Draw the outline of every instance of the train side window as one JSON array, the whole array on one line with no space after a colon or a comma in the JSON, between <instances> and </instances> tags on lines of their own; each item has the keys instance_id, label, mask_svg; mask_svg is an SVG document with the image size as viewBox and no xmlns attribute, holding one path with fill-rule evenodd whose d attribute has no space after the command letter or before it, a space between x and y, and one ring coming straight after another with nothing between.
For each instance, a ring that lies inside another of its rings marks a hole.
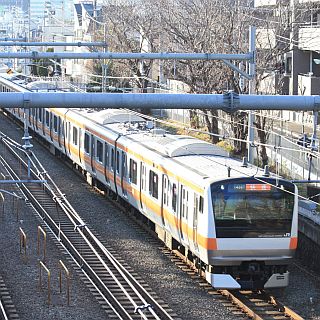
<instances>
[{"instance_id":1,"label":"train side window","mask_svg":"<svg viewBox=\"0 0 320 320\"><path fill-rule=\"evenodd\" d=\"M96 156L97 160L101 163L103 163L103 143L101 141L97 140Z\"/></svg>"},{"instance_id":2,"label":"train side window","mask_svg":"<svg viewBox=\"0 0 320 320\"><path fill-rule=\"evenodd\" d=\"M201 195L199 198L199 212L202 213L204 212L204 199Z\"/></svg>"},{"instance_id":3,"label":"train side window","mask_svg":"<svg viewBox=\"0 0 320 320\"><path fill-rule=\"evenodd\" d=\"M175 213L177 210L177 187L175 183L173 183L172 188L172 208Z\"/></svg>"},{"instance_id":4,"label":"train side window","mask_svg":"<svg viewBox=\"0 0 320 320\"><path fill-rule=\"evenodd\" d=\"M88 133L85 133L84 140L84 151L88 154L90 154L90 137Z\"/></svg>"},{"instance_id":5,"label":"train side window","mask_svg":"<svg viewBox=\"0 0 320 320\"><path fill-rule=\"evenodd\" d=\"M149 191L152 196L153 197L157 199L158 199L158 175L154 172L150 170L149 175Z\"/></svg>"},{"instance_id":6,"label":"train side window","mask_svg":"<svg viewBox=\"0 0 320 320\"><path fill-rule=\"evenodd\" d=\"M118 174L120 171L120 153L118 150L116 153L116 173Z\"/></svg>"},{"instance_id":7,"label":"train side window","mask_svg":"<svg viewBox=\"0 0 320 320\"><path fill-rule=\"evenodd\" d=\"M189 193L184 186L181 186L181 190L180 205L181 203L180 209L182 217L188 219L188 197Z\"/></svg>"},{"instance_id":8,"label":"train side window","mask_svg":"<svg viewBox=\"0 0 320 320\"><path fill-rule=\"evenodd\" d=\"M58 120L56 115L54 115L53 120L53 126L54 132L56 132L57 134L58 130Z\"/></svg>"},{"instance_id":9,"label":"train side window","mask_svg":"<svg viewBox=\"0 0 320 320\"><path fill-rule=\"evenodd\" d=\"M73 143L74 145L78 145L78 129L75 127L73 127Z\"/></svg>"},{"instance_id":10,"label":"train side window","mask_svg":"<svg viewBox=\"0 0 320 320\"><path fill-rule=\"evenodd\" d=\"M46 110L45 113L45 122L47 127L49 127L50 123L50 116L49 111Z\"/></svg>"},{"instance_id":11,"label":"train side window","mask_svg":"<svg viewBox=\"0 0 320 320\"><path fill-rule=\"evenodd\" d=\"M132 159L130 159L129 170L129 178L131 182L131 183L136 184L137 184L137 162Z\"/></svg>"},{"instance_id":12,"label":"train side window","mask_svg":"<svg viewBox=\"0 0 320 320\"><path fill-rule=\"evenodd\" d=\"M114 162L115 154L113 153L115 153L113 148L112 147L111 154L111 162L110 166L112 171L114 171Z\"/></svg>"}]
</instances>

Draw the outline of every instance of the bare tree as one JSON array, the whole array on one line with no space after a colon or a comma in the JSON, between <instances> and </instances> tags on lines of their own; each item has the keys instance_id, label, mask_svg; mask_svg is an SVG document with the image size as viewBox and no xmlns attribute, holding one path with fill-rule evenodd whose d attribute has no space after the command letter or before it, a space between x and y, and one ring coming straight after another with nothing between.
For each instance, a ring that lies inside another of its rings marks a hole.
<instances>
[{"instance_id":1,"label":"bare tree","mask_svg":"<svg viewBox=\"0 0 320 320\"><path fill-rule=\"evenodd\" d=\"M103 20L108 31L108 47L110 51L125 52L154 52L158 41L158 32L157 27L158 23L155 19L156 15L154 13L150 2L125 1L126 3L110 1L105 1L103 9ZM147 86L147 78L152 68L152 61L126 60L121 61L113 61L109 63L110 68L115 76L126 76L130 75L135 77L134 83L138 88L145 89Z\"/></svg>"},{"instance_id":2,"label":"bare tree","mask_svg":"<svg viewBox=\"0 0 320 320\"><path fill-rule=\"evenodd\" d=\"M166 51L229 53L236 53L243 52L243 35L245 27L245 21L237 18L240 16L239 9L235 7L234 1L211 1L207 0L203 1L197 0L160 0L157 4L157 9L161 18L161 25L166 37ZM239 91L239 78L230 68L220 61L179 61L175 63L176 68L174 71L175 78L188 84L192 93L221 93L225 90L232 90ZM218 135L218 113L214 110L205 110L204 114L204 118L208 131ZM218 137L213 135L212 142L218 142ZM172 71L172 63L167 63L167 68Z\"/></svg>"},{"instance_id":3,"label":"bare tree","mask_svg":"<svg viewBox=\"0 0 320 320\"><path fill-rule=\"evenodd\" d=\"M104 21L107 25L109 50L120 51L139 52L143 51L154 52L160 51L177 52L243 53L248 51L248 35L249 25L253 24L258 27L257 40L257 69L256 90L257 94L266 92L266 82L272 85L271 94L283 93L287 79L283 75L284 71L283 54L290 49L290 33L293 29L289 1L279 1L275 8L253 8L251 0L227 0L222 2L215 0L163 0L114 2L110 0L105 0L104 13ZM191 93L221 93L227 90L232 90L238 93L248 93L248 84L247 80L240 84L240 76L221 61L165 61L162 66L167 77L182 81L188 85ZM115 75L126 75L130 74L136 76L136 86L143 89L147 86L146 77L150 75L153 67L152 61L145 61L131 60L129 61L112 61L110 65ZM231 128L235 138L245 141L247 134L247 119L246 112L232 114L228 116L232 123ZM260 115L256 117L254 124L257 128L259 141L265 145L272 122ZM204 113L204 121L210 133L218 134L218 112L207 109ZM244 151L245 142L234 142L236 154ZM259 153L264 165L268 161L265 147L261 146ZM197 126L198 122L195 116L195 111L191 111L191 123ZM212 141L218 142L217 136L213 136ZM242 64L241 68L246 71L246 65Z\"/></svg>"}]
</instances>

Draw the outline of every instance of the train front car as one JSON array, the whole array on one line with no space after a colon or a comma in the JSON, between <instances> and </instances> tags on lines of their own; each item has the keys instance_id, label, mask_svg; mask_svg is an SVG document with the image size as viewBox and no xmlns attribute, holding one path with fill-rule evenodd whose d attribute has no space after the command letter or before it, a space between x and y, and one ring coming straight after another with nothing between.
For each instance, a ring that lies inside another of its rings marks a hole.
<instances>
[{"instance_id":1,"label":"train front car","mask_svg":"<svg viewBox=\"0 0 320 320\"><path fill-rule=\"evenodd\" d=\"M214 219L217 249L211 252L209 257L210 269L206 272L207 279L214 287L219 288L248 289L252 290L287 287L289 279L288 264L293 257L297 244L297 226L298 220L297 197L297 187L289 181L269 178L237 178L216 182L211 185L212 210Z\"/></svg>"}]
</instances>

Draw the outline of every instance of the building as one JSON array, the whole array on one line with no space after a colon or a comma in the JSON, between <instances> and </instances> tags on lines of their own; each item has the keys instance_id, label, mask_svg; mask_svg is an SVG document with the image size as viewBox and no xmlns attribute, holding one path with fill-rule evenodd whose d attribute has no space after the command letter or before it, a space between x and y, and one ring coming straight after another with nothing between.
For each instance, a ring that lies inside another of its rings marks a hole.
<instances>
[{"instance_id":1,"label":"building","mask_svg":"<svg viewBox=\"0 0 320 320\"><path fill-rule=\"evenodd\" d=\"M73 21L73 0L30 0L29 10L30 20L30 37L34 41L47 41L62 40L65 35L70 35L73 31L71 26Z\"/></svg>"},{"instance_id":2,"label":"building","mask_svg":"<svg viewBox=\"0 0 320 320\"><path fill-rule=\"evenodd\" d=\"M267 50L271 43L275 47L281 48L278 61L271 69L264 71L268 75L260 85L260 89L261 93L300 95L320 95L320 1L316 0L255 0L255 7L257 11L268 12L272 19L278 21L279 29L275 27L267 28L258 28L258 35L257 39L260 43L257 47L258 50ZM302 123L312 123L313 119L312 113L288 112L283 112L287 120Z\"/></svg>"},{"instance_id":3,"label":"building","mask_svg":"<svg viewBox=\"0 0 320 320\"><path fill-rule=\"evenodd\" d=\"M101 13L100 7L97 7L96 1L90 1L86 0L84 1L79 1L73 5L73 9L74 19L73 17L74 24L73 26L74 36L69 38L67 39L74 42L90 42L101 41L102 39L97 38L97 33L104 26L100 23ZM91 77L89 73L93 73L93 60L79 60L74 61L68 60L66 62L66 74L72 77L73 80L78 83L88 83ZM90 50L98 50L94 48L90 49L86 47L74 47L72 48L65 48L68 50L73 50L73 52L90 52Z\"/></svg>"}]
</instances>

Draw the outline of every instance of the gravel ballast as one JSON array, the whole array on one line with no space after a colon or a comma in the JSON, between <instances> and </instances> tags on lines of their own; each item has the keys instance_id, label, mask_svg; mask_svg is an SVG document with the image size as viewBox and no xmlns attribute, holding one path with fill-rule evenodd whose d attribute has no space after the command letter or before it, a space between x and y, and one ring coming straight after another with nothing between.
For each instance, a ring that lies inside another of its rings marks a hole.
<instances>
[{"instance_id":1,"label":"gravel ballast","mask_svg":"<svg viewBox=\"0 0 320 320\"><path fill-rule=\"evenodd\" d=\"M209 294L184 272L175 266L158 248L156 244L146 241L144 233L136 230L128 220L128 216L121 212L106 199L93 190L77 174L33 140L34 146L33 150L50 175L86 223L96 231L104 242L118 251L127 262L147 283L181 318L186 320L219 319L225 320L237 318L214 296ZM28 251L36 248L36 227L38 223L31 213L26 212L30 209L25 210L17 223L14 216L7 213L0 218L0 239L2 244L1 251L0 272L6 283L21 319L107 319L104 312L73 270L71 301L75 308L67 307L63 304L66 298L57 294L52 297L56 305L48 307L46 303L46 288L41 293L37 287L38 274L37 259L33 258L26 262L22 260L19 251L19 226L23 227L30 238ZM301 268L291 266L290 286L285 289L282 301L307 319L320 319L320 296L319 281L310 274L302 274ZM19 142L24 133L16 124L8 123L1 114L0 121L1 131L6 133ZM64 255L58 250L53 242L49 240L48 249L52 254L48 263L54 269L59 259L63 259ZM58 293L58 288L53 289Z\"/></svg>"}]
</instances>

